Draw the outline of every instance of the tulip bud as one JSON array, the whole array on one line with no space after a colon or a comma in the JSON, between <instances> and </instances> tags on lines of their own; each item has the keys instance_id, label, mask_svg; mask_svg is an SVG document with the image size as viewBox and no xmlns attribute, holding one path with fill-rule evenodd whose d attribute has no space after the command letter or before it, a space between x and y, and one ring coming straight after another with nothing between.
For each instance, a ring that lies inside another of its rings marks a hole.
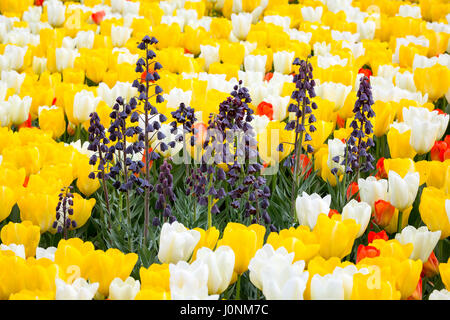
<instances>
[{"instance_id":1,"label":"tulip bud","mask_svg":"<svg viewBox=\"0 0 450 320\"><path fill-rule=\"evenodd\" d=\"M110 283L109 290L109 300L134 300L135 296L140 290L140 280L135 280L131 277L128 277L124 282L121 278L116 278Z\"/></svg>"},{"instance_id":2,"label":"tulip bud","mask_svg":"<svg viewBox=\"0 0 450 320\"><path fill-rule=\"evenodd\" d=\"M387 226L390 222L394 215L396 208L393 206L387 201L381 199L375 202L375 211L374 218L375 222L378 226L383 227Z\"/></svg>"},{"instance_id":3,"label":"tulip bud","mask_svg":"<svg viewBox=\"0 0 450 320\"><path fill-rule=\"evenodd\" d=\"M354 199L358 200L356 201L361 201L359 193L359 189L358 184L359 183L353 182L348 186L346 196L347 196L347 200L350 200L355 194L356 196Z\"/></svg>"},{"instance_id":4,"label":"tulip bud","mask_svg":"<svg viewBox=\"0 0 450 320\"><path fill-rule=\"evenodd\" d=\"M421 277L432 277L437 274L439 273L439 262L437 259L436 255L432 252L429 257L427 261L423 264L423 268L422 272Z\"/></svg>"},{"instance_id":5,"label":"tulip bud","mask_svg":"<svg viewBox=\"0 0 450 320\"><path fill-rule=\"evenodd\" d=\"M67 126L67 133L71 136L73 136L74 135L76 130L76 126L73 124L69 122Z\"/></svg>"},{"instance_id":6,"label":"tulip bud","mask_svg":"<svg viewBox=\"0 0 450 320\"><path fill-rule=\"evenodd\" d=\"M377 233L370 231L368 235L368 242L369 244L373 242L373 241L377 239L381 239L387 241L388 241L389 238L385 230L383 230Z\"/></svg>"},{"instance_id":7,"label":"tulip bud","mask_svg":"<svg viewBox=\"0 0 450 320\"><path fill-rule=\"evenodd\" d=\"M358 262L365 258L372 258L376 257L380 255L380 250L373 246L369 246L359 245L357 250L357 254L356 263L360 263Z\"/></svg>"}]
</instances>

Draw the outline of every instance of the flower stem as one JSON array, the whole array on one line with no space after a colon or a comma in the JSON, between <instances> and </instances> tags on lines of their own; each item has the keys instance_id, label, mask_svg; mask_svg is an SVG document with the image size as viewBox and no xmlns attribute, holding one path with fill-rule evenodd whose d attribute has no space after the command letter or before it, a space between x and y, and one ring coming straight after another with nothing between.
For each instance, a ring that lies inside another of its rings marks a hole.
<instances>
[{"instance_id":1,"label":"flower stem","mask_svg":"<svg viewBox=\"0 0 450 320\"><path fill-rule=\"evenodd\" d=\"M239 275L237 277L236 294L236 300L240 300L241 298L240 299L241 287L241 277L243 276Z\"/></svg>"},{"instance_id":2,"label":"flower stem","mask_svg":"<svg viewBox=\"0 0 450 320\"><path fill-rule=\"evenodd\" d=\"M397 231L397 233L400 233L402 229L402 223L403 211L399 211L398 216Z\"/></svg>"},{"instance_id":3,"label":"flower stem","mask_svg":"<svg viewBox=\"0 0 450 320\"><path fill-rule=\"evenodd\" d=\"M211 214L213 203L212 205L213 199L211 195L208 195L208 229L212 227L212 212ZM210 189L212 185L212 175L210 175L209 184L210 188L209 186Z\"/></svg>"}]
</instances>

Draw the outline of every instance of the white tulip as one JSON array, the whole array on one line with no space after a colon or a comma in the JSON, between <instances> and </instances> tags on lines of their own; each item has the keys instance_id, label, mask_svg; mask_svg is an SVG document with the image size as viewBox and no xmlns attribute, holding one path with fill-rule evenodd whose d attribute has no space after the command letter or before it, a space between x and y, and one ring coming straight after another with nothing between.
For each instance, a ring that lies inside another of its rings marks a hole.
<instances>
[{"instance_id":1,"label":"white tulip","mask_svg":"<svg viewBox=\"0 0 450 320\"><path fill-rule=\"evenodd\" d=\"M309 277L309 273L304 271L305 263L303 260L293 263L294 253L288 253L284 247L280 247L275 251L269 243L260 248L249 262L250 278L251 282L258 288L262 290L267 300L276 300L280 299L287 300L302 300L304 291Z\"/></svg>"},{"instance_id":2,"label":"white tulip","mask_svg":"<svg viewBox=\"0 0 450 320\"><path fill-rule=\"evenodd\" d=\"M338 41L345 40L349 42L353 43L357 42L360 36L358 32L354 34L350 32L346 31L340 32L341 31L332 30L331 32L332 38L334 41Z\"/></svg>"},{"instance_id":3,"label":"white tulip","mask_svg":"<svg viewBox=\"0 0 450 320\"><path fill-rule=\"evenodd\" d=\"M449 291L444 288L445 289L439 290L433 290L429 297L429 300L450 300L450 291Z\"/></svg>"},{"instance_id":4,"label":"white tulip","mask_svg":"<svg viewBox=\"0 0 450 320\"><path fill-rule=\"evenodd\" d=\"M1 80L7 84L7 88L12 88L14 89L16 93L20 93L20 89L25 78L26 74L24 73L21 74L15 71L2 71L1 74Z\"/></svg>"},{"instance_id":5,"label":"white tulip","mask_svg":"<svg viewBox=\"0 0 450 320\"><path fill-rule=\"evenodd\" d=\"M192 254L195 247L200 239L200 233L195 230L189 230L182 224L176 221L171 224L167 222L163 224L160 236L160 243L158 255L159 260L163 263L176 263L179 261L187 261Z\"/></svg>"},{"instance_id":6,"label":"white tulip","mask_svg":"<svg viewBox=\"0 0 450 320\"><path fill-rule=\"evenodd\" d=\"M232 27L232 31L235 36L240 40L245 40L250 30L251 22L252 24L252 15L249 13L244 13L234 14L234 12L231 16Z\"/></svg>"},{"instance_id":7,"label":"white tulip","mask_svg":"<svg viewBox=\"0 0 450 320\"><path fill-rule=\"evenodd\" d=\"M183 103L187 106L189 106L191 102L192 96L192 91L184 91L181 89L177 88L173 88L169 93L170 94L163 94L163 98L167 101L167 108L171 108L178 109L179 105Z\"/></svg>"},{"instance_id":8,"label":"white tulip","mask_svg":"<svg viewBox=\"0 0 450 320\"><path fill-rule=\"evenodd\" d=\"M79 31L75 39L77 48L85 48L92 49L94 44L95 35L93 31Z\"/></svg>"},{"instance_id":9,"label":"white tulip","mask_svg":"<svg viewBox=\"0 0 450 320\"><path fill-rule=\"evenodd\" d=\"M184 9L177 9L176 14L177 17L181 19L182 23L182 29L183 31L185 24L186 26L189 22L196 21L198 18L198 14L196 10L190 9L187 10L183 8Z\"/></svg>"},{"instance_id":10,"label":"white tulip","mask_svg":"<svg viewBox=\"0 0 450 320\"><path fill-rule=\"evenodd\" d=\"M0 80L0 102L4 101L6 97L8 87L6 82Z\"/></svg>"},{"instance_id":11,"label":"white tulip","mask_svg":"<svg viewBox=\"0 0 450 320\"><path fill-rule=\"evenodd\" d=\"M220 246L214 251L206 247L200 248L197 252L196 261L202 261L208 268L208 294L220 294L227 289L232 279L235 261L235 255L233 250L227 246Z\"/></svg>"},{"instance_id":12,"label":"white tulip","mask_svg":"<svg viewBox=\"0 0 450 320\"><path fill-rule=\"evenodd\" d=\"M28 119L32 101L32 98L28 96L21 98L17 95L14 95L9 97L8 102L10 105L10 119L13 124L18 125L22 124L24 122Z\"/></svg>"},{"instance_id":13,"label":"white tulip","mask_svg":"<svg viewBox=\"0 0 450 320\"><path fill-rule=\"evenodd\" d=\"M34 56L33 58L32 67L34 73L40 75L47 69L47 58L42 58Z\"/></svg>"},{"instance_id":14,"label":"white tulip","mask_svg":"<svg viewBox=\"0 0 450 320\"><path fill-rule=\"evenodd\" d=\"M88 283L84 278L78 277L80 278L75 279L72 284L68 284L64 281L58 278L55 279L56 291L55 296L55 300L92 300L97 291L99 286L99 282L92 283Z\"/></svg>"},{"instance_id":15,"label":"white tulip","mask_svg":"<svg viewBox=\"0 0 450 320\"><path fill-rule=\"evenodd\" d=\"M292 19L288 16L271 15L267 15L266 17L265 15L263 21L267 23L270 23L275 25L280 26L284 29L282 30L288 30L290 26L291 20Z\"/></svg>"},{"instance_id":16,"label":"white tulip","mask_svg":"<svg viewBox=\"0 0 450 320\"><path fill-rule=\"evenodd\" d=\"M440 230L433 232L429 231L426 226L419 227L418 229L408 224L401 232L396 234L395 239L403 244L412 243L413 245L413 250L409 258L414 260L421 259L424 264L427 261L431 253L435 247L440 238L441 234Z\"/></svg>"},{"instance_id":17,"label":"white tulip","mask_svg":"<svg viewBox=\"0 0 450 320\"><path fill-rule=\"evenodd\" d=\"M421 10L420 6L404 5L400 5L399 7L399 11L397 15L397 16L406 17L410 17L418 19L421 19Z\"/></svg>"},{"instance_id":18,"label":"white tulip","mask_svg":"<svg viewBox=\"0 0 450 320\"><path fill-rule=\"evenodd\" d=\"M67 36L63 38L62 45L61 47L66 49L73 50L75 49L76 45L76 39L73 38L69 36Z\"/></svg>"},{"instance_id":19,"label":"white tulip","mask_svg":"<svg viewBox=\"0 0 450 320\"><path fill-rule=\"evenodd\" d=\"M54 262L55 257L55 253L57 249L57 248L52 246L45 249L40 247L38 247L36 249L36 255L35 253L36 260L43 259L41 258L46 258Z\"/></svg>"},{"instance_id":20,"label":"white tulip","mask_svg":"<svg viewBox=\"0 0 450 320\"><path fill-rule=\"evenodd\" d=\"M427 109L423 108L410 107L409 109L405 107L403 110L403 120L410 126L412 131L410 140L410 144L418 154L423 154L429 152L433 146L435 141L438 139L440 134L446 130L449 118L447 114L440 118L437 112L434 114L430 113Z\"/></svg>"},{"instance_id":21,"label":"white tulip","mask_svg":"<svg viewBox=\"0 0 450 320\"><path fill-rule=\"evenodd\" d=\"M114 48L113 50L113 54L115 52L119 52L117 60L118 65L119 64L124 63L128 63L134 65L135 65L137 61L139 58L139 54L131 54L129 50L126 48Z\"/></svg>"},{"instance_id":22,"label":"white tulip","mask_svg":"<svg viewBox=\"0 0 450 320\"><path fill-rule=\"evenodd\" d=\"M69 68L73 68L76 57L81 56L78 52L78 50L74 50L65 48L56 48L55 50L56 62L56 68L58 72L62 72L64 69Z\"/></svg>"},{"instance_id":23,"label":"white tulip","mask_svg":"<svg viewBox=\"0 0 450 320\"><path fill-rule=\"evenodd\" d=\"M239 70L238 73L238 78L243 81L243 86L248 86L252 84L261 84L263 81L264 76L264 72L252 71L248 71L244 72Z\"/></svg>"},{"instance_id":24,"label":"white tulip","mask_svg":"<svg viewBox=\"0 0 450 320\"><path fill-rule=\"evenodd\" d=\"M140 2L124 1L122 12L123 17L124 16L131 15L139 15Z\"/></svg>"},{"instance_id":25,"label":"white tulip","mask_svg":"<svg viewBox=\"0 0 450 320\"><path fill-rule=\"evenodd\" d=\"M209 65L213 63L218 62L220 61L219 52L220 47L218 46L204 45L200 45L200 51L201 49L200 57L205 59L205 71L209 70Z\"/></svg>"},{"instance_id":26,"label":"white tulip","mask_svg":"<svg viewBox=\"0 0 450 320\"><path fill-rule=\"evenodd\" d=\"M111 281L109 288L109 300L134 300L135 297L140 290L140 281L136 280L129 276L124 282L121 278L116 277Z\"/></svg>"},{"instance_id":27,"label":"white tulip","mask_svg":"<svg viewBox=\"0 0 450 320\"><path fill-rule=\"evenodd\" d=\"M370 176L365 179L358 179L358 183L359 193L361 201L368 203L371 207L373 213L375 209L374 205L379 199L387 201L388 197L387 189L388 187L388 180L384 179L377 180L374 176Z\"/></svg>"},{"instance_id":28,"label":"white tulip","mask_svg":"<svg viewBox=\"0 0 450 320\"><path fill-rule=\"evenodd\" d=\"M361 42L357 43L352 43L345 41L343 41L342 44L342 48L347 48L351 50L353 55L355 59L357 59L361 56L364 56L365 52L365 49L362 43Z\"/></svg>"},{"instance_id":29,"label":"white tulip","mask_svg":"<svg viewBox=\"0 0 450 320\"><path fill-rule=\"evenodd\" d=\"M275 261L282 261L286 264L292 264L294 257L295 253L288 253L284 247L281 247L276 250L275 251L271 244L265 244L262 248L257 250L253 258L250 260L248 270L249 268L249 277L252 284L256 287L261 290L263 289L263 279L261 271L266 265L271 263L273 259Z\"/></svg>"},{"instance_id":30,"label":"white tulip","mask_svg":"<svg viewBox=\"0 0 450 320\"><path fill-rule=\"evenodd\" d=\"M101 82L97 88L97 95L111 107L113 107L116 102L117 97L121 96L125 101L129 101L131 98L137 94L137 89L133 87L131 83L118 81L111 90L105 83Z\"/></svg>"},{"instance_id":31,"label":"white tulip","mask_svg":"<svg viewBox=\"0 0 450 320\"><path fill-rule=\"evenodd\" d=\"M210 26L213 18L205 16L195 21L189 21L187 25L188 25L194 29L196 29L200 27L203 27L208 33L210 30Z\"/></svg>"},{"instance_id":32,"label":"white tulip","mask_svg":"<svg viewBox=\"0 0 450 320\"><path fill-rule=\"evenodd\" d=\"M296 211L299 222L300 225L304 225L308 226L312 231L317 223L318 216L322 213L328 215L330 209L331 197L332 196L328 195L323 198L316 193L309 195L303 191L302 196L298 196L296 200Z\"/></svg>"},{"instance_id":33,"label":"white tulip","mask_svg":"<svg viewBox=\"0 0 450 320\"><path fill-rule=\"evenodd\" d=\"M344 173L345 167L342 163L344 160L346 144L339 139L335 138L333 139L329 139L328 142L328 153L327 166L328 166L330 170L337 169L337 173ZM334 161L338 159L338 162Z\"/></svg>"},{"instance_id":34,"label":"white tulip","mask_svg":"<svg viewBox=\"0 0 450 320\"><path fill-rule=\"evenodd\" d=\"M287 29L286 33L287 32L291 40L294 40L305 43L310 43L312 37L312 33L310 32L306 32L295 29Z\"/></svg>"},{"instance_id":35,"label":"white tulip","mask_svg":"<svg viewBox=\"0 0 450 320\"><path fill-rule=\"evenodd\" d=\"M400 88L403 89L413 92L416 92L417 90L414 82L414 78L412 73L408 71L403 72L405 73L397 73L395 77L395 85Z\"/></svg>"},{"instance_id":36,"label":"white tulip","mask_svg":"<svg viewBox=\"0 0 450 320\"><path fill-rule=\"evenodd\" d=\"M22 18L23 21L27 21L29 24L32 23L36 23L40 21L42 12L42 7L40 6L30 6L27 11L24 12Z\"/></svg>"},{"instance_id":37,"label":"white tulip","mask_svg":"<svg viewBox=\"0 0 450 320\"><path fill-rule=\"evenodd\" d=\"M388 190L389 198L389 202L400 211L402 211L406 209L412 205L416 197L419 185L420 180L420 176L418 172L413 172L415 173L408 172L404 178L403 178L398 174L394 171L390 170L388 174L388 182L389 186Z\"/></svg>"},{"instance_id":38,"label":"white tulip","mask_svg":"<svg viewBox=\"0 0 450 320\"><path fill-rule=\"evenodd\" d=\"M317 96L319 96L324 99L331 101L335 103L333 112L340 110L344 105L347 96L352 90L352 86L346 86L340 83L329 82L325 82L316 86L316 90L315 91Z\"/></svg>"},{"instance_id":39,"label":"white tulip","mask_svg":"<svg viewBox=\"0 0 450 320\"><path fill-rule=\"evenodd\" d=\"M363 201L359 202L353 199L345 205L342 210L342 220L349 219L353 219L356 223L360 225L360 229L357 235L357 239L358 238L363 235L366 230L371 217L371 206Z\"/></svg>"},{"instance_id":40,"label":"white tulip","mask_svg":"<svg viewBox=\"0 0 450 320\"><path fill-rule=\"evenodd\" d=\"M256 134L260 134L264 132L265 132L266 128L270 121L268 117L265 115L260 116L258 115L254 115L252 121L250 121L250 125L251 125Z\"/></svg>"},{"instance_id":41,"label":"white tulip","mask_svg":"<svg viewBox=\"0 0 450 320\"><path fill-rule=\"evenodd\" d=\"M111 28L111 35L112 45L115 47L123 47L129 39L133 30L130 28L125 27L121 26L112 25Z\"/></svg>"},{"instance_id":42,"label":"white tulip","mask_svg":"<svg viewBox=\"0 0 450 320\"><path fill-rule=\"evenodd\" d=\"M315 274L311 280L311 300L344 300L345 296L344 285L342 278L336 274L327 274L321 277L319 274Z\"/></svg>"},{"instance_id":43,"label":"white tulip","mask_svg":"<svg viewBox=\"0 0 450 320\"><path fill-rule=\"evenodd\" d=\"M1 101L0 99L0 127L8 127L11 125L10 112L10 104L6 101Z\"/></svg>"},{"instance_id":44,"label":"white tulip","mask_svg":"<svg viewBox=\"0 0 450 320\"><path fill-rule=\"evenodd\" d=\"M9 62L9 65L10 69L18 71L22 68L25 56L27 51L27 47L23 48L18 46L12 45L7 45L4 50L4 52L3 56L6 57Z\"/></svg>"},{"instance_id":45,"label":"white tulip","mask_svg":"<svg viewBox=\"0 0 450 320\"><path fill-rule=\"evenodd\" d=\"M301 9L301 13L304 21L315 22L320 22L321 20L322 15L323 11L323 7L319 6L314 8L312 7L302 7Z\"/></svg>"},{"instance_id":46,"label":"white tulip","mask_svg":"<svg viewBox=\"0 0 450 320\"><path fill-rule=\"evenodd\" d=\"M73 110L73 115L74 119L82 123L90 119L90 114L96 110L97 106L101 99L100 97L95 97L91 91L83 90L76 93L74 97Z\"/></svg>"},{"instance_id":47,"label":"white tulip","mask_svg":"<svg viewBox=\"0 0 450 320\"><path fill-rule=\"evenodd\" d=\"M283 97L271 95L267 95L263 100L263 101L271 104L273 108L273 120L277 120L281 121L285 119L287 115L287 108L290 100L290 96Z\"/></svg>"},{"instance_id":48,"label":"white tulip","mask_svg":"<svg viewBox=\"0 0 450 320\"><path fill-rule=\"evenodd\" d=\"M318 56L318 60L317 61L318 67L325 69L329 68L329 67L337 65L345 67L347 65L348 61L346 58L342 59L337 55L333 55L329 54L331 55L322 56Z\"/></svg>"},{"instance_id":49,"label":"white tulip","mask_svg":"<svg viewBox=\"0 0 450 320\"><path fill-rule=\"evenodd\" d=\"M261 72L265 73L265 68L267 59L267 55L247 55L244 59L244 66L246 71L252 71Z\"/></svg>"},{"instance_id":50,"label":"white tulip","mask_svg":"<svg viewBox=\"0 0 450 320\"><path fill-rule=\"evenodd\" d=\"M357 33L360 35L358 40L360 41L364 39L373 40L375 36L376 26L377 26L376 22L372 20L367 20L369 21L358 21L357 24Z\"/></svg>"},{"instance_id":51,"label":"white tulip","mask_svg":"<svg viewBox=\"0 0 450 320\"><path fill-rule=\"evenodd\" d=\"M65 20L65 6L62 2L58 1L45 1L44 4L47 8L47 10L48 22L54 27L58 27L62 26Z\"/></svg>"},{"instance_id":52,"label":"white tulip","mask_svg":"<svg viewBox=\"0 0 450 320\"><path fill-rule=\"evenodd\" d=\"M12 251L16 256L24 259L26 258L25 253L25 248L23 244L16 244L12 243L8 245L2 244L0 244L0 251Z\"/></svg>"},{"instance_id":53,"label":"white tulip","mask_svg":"<svg viewBox=\"0 0 450 320\"><path fill-rule=\"evenodd\" d=\"M217 300L220 295L208 295L208 284L209 270L207 265L201 261L194 261L191 265L184 261L180 261L176 264L169 264L170 280L170 291L172 300Z\"/></svg>"},{"instance_id":54,"label":"white tulip","mask_svg":"<svg viewBox=\"0 0 450 320\"><path fill-rule=\"evenodd\" d=\"M273 59L274 71L284 74L290 74L292 71L292 64L295 56L295 52L283 51L278 51L273 54Z\"/></svg>"}]
</instances>

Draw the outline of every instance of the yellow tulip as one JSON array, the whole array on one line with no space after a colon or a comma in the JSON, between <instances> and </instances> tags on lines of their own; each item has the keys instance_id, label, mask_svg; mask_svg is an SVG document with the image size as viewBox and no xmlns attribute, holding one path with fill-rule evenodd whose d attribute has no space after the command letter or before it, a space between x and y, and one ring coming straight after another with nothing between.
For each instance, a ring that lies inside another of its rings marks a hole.
<instances>
[{"instance_id":1,"label":"yellow tulip","mask_svg":"<svg viewBox=\"0 0 450 320\"><path fill-rule=\"evenodd\" d=\"M450 290L450 259L446 262L448 263L440 263L439 266L439 271L442 281L444 284L447 290Z\"/></svg>"},{"instance_id":2,"label":"yellow tulip","mask_svg":"<svg viewBox=\"0 0 450 320\"><path fill-rule=\"evenodd\" d=\"M329 122L321 120L319 120L314 123L314 127L317 129L313 132L309 132L310 135L312 140L308 142L307 143L311 145L313 148L314 152L318 151L319 149L324 143L330 135L332 133L334 126L335 126L333 122ZM303 142L305 143L304 140L303 138Z\"/></svg>"},{"instance_id":3,"label":"yellow tulip","mask_svg":"<svg viewBox=\"0 0 450 320\"><path fill-rule=\"evenodd\" d=\"M17 196L13 189L7 186L0 186L0 222L4 220L9 216L14 205L16 204L17 200Z\"/></svg>"},{"instance_id":4,"label":"yellow tulip","mask_svg":"<svg viewBox=\"0 0 450 320\"><path fill-rule=\"evenodd\" d=\"M285 158L292 152L295 135L294 131L289 131L285 130L285 123L278 121L270 121L267 125L264 131L258 134L257 138L258 144L259 155L263 161L269 165L277 164ZM283 142L283 152L277 151L279 144Z\"/></svg>"},{"instance_id":5,"label":"yellow tulip","mask_svg":"<svg viewBox=\"0 0 450 320\"><path fill-rule=\"evenodd\" d=\"M436 231L441 230L441 235L440 239L444 239L450 236L450 221L447 210L445 202L449 201L450 197L448 193L447 193L434 187L425 187L422 192L419 206L419 210L422 220L427 226L430 231Z\"/></svg>"},{"instance_id":6,"label":"yellow tulip","mask_svg":"<svg viewBox=\"0 0 450 320\"><path fill-rule=\"evenodd\" d=\"M391 126L387 134L387 140L389 148L390 153L392 158L414 158L416 152L413 148L410 143L411 133L411 129L404 132L401 132L397 129Z\"/></svg>"},{"instance_id":7,"label":"yellow tulip","mask_svg":"<svg viewBox=\"0 0 450 320\"><path fill-rule=\"evenodd\" d=\"M63 81L67 83L82 84L84 83L85 79L85 74L84 70L77 69L73 68L67 68L62 71L63 76Z\"/></svg>"},{"instance_id":8,"label":"yellow tulip","mask_svg":"<svg viewBox=\"0 0 450 320\"><path fill-rule=\"evenodd\" d=\"M109 286L112 280L117 277L124 281L128 278L136 263L138 258L137 254L133 253L124 254L119 249L111 248L106 251L98 250L93 251L88 254L84 262L84 269L82 272L82 276L87 279L92 283L95 282L99 282L99 287L98 291L104 296L108 296L109 290Z\"/></svg>"},{"instance_id":9,"label":"yellow tulip","mask_svg":"<svg viewBox=\"0 0 450 320\"><path fill-rule=\"evenodd\" d=\"M20 211L20 216L22 221L27 220L31 221L35 225L39 226L42 234L43 233L51 229L51 227L56 218L56 208L58 201L58 193L50 194L40 193L24 192L19 198L17 203L19 207Z\"/></svg>"},{"instance_id":10,"label":"yellow tulip","mask_svg":"<svg viewBox=\"0 0 450 320\"><path fill-rule=\"evenodd\" d=\"M10 148L3 150L3 161L7 163L13 163L19 168L24 168L26 172L26 175L34 174L38 172L42 167L42 156L39 151L38 147L31 145L26 146L17 146L14 148Z\"/></svg>"},{"instance_id":11,"label":"yellow tulip","mask_svg":"<svg viewBox=\"0 0 450 320\"><path fill-rule=\"evenodd\" d=\"M392 122L395 116L395 109L393 109L390 103L380 101L376 101L372 108L375 113L375 117L373 123L374 128L373 130L375 136L380 137L387 133L389 126Z\"/></svg>"},{"instance_id":12,"label":"yellow tulip","mask_svg":"<svg viewBox=\"0 0 450 320\"><path fill-rule=\"evenodd\" d=\"M19 244L23 244L25 248L26 257L30 257L35 256L37 247L39 243L40 237L40 228L34 225L29 221L24 221L21 223L16 223L10 222L5 226L1 230L0 235L2 243L8 245L12 243Z\"/></svg>"},{"instance_id":13,"label":"yellow tulip","mask_svg":"<svg viewBox=\"0 0 450 320\"><path fill-rule=\"evenodd\" d=\"M59 277L66 281L71 279L70 283L71 282L82 275L84 271L84 263L86 259L87 255L95 250L92 242L87 241L85 242L78 238L71 238L67 240L62 239L58 244L57 249L55 252L55 263L59 266L60 270Z\"/></svg>"},{"instance_id":14,"label":"yellow tulip","mask_svg":"<svg viewBox=\"0 0 450 320\"><path fill-rule=\"evenodd\" d=\"M78 188L84 195L88 197L92 195L96 191L100 188L100 183L98 178L92 179L88 177L90 173L96 170L96 166L91 165L87 162L89 161L88 157L84 155L80 155L78 166L77 178L78 177L76 184Z\"/></svg>"},{"instance_id":15,"label":"yellow tulip","mask_svg":"<svg viewBox=\"0 0 450 320\"><path fill-rule=\"evenodd\" d=\"M399 260L403 260L408 259L411 254L413 250L413 246L412 243L402 244L397 239L393 239L386 241L382 239L376 239L370 244L379 250L380 250L380 257L390 257L395 258Z\"/></svg>"},{"instance_id":16,"label":"yellow tulip","mask_svg":"<svg viewBox=\"0 0 450 320\"><path fill-rule=\"evenodd\" d=\"M389 173L389 171L394 171L398 174L403 178L405 177L407 173L414 173L415 171L415 164L413 160L409 158L394 158L390 159L384 159L384 166L386 173Z\"/></svg>"},{"instance_id":17,"label":"yellow tulip","mask_svg":"<svg viewBox=\"0 0 450 320\"><path fill-rule=\"evenodd\" d=\"M444 188L447 179L447 172L450 166L450 159L448 159L443 162L439 161L427 161L428 172L426 179L426 183L428 187L434 187L440 189Z\"/></svg>"},{"instance_id":18,"label":"yellow tulip","mask_svg":"<svg viewBox=\"0 0 450 320\"><path fill-rule=\"evenodd\" d=\"M238 78L238 72L240 69L239 65L235 64L227 63L214 62L209 65L209 73L214 74L226 74L226 80L229 80L234 77L234 78Z\"/></svg>"},{"instance_id":19,"label":"yellow tulip","mask_svg":"<svg viewBox=\"0 0 450 320\"><path fill-rule=\"evenodd\" d=\"M211 19L210 30L211 34L216 38L221 39L228 39L229 36L232 29L232 25L231 21L225 18L222 18L214 17Z\"/></svg>"},{"instance_id":20,"label":"yellow tulip","mask_svg":"<svg viewBox=\"0 0 450 320\"><path fill-rule=\"evenodd\" d=\"M263 246L264 236L266 230L264 226L257 224L253 224L248 227L242 224L229 222L225 228L222 239L218 240L217 247L224 245L231 247L235 254L235 264L234 271L239 275L243 274L248 268L248 264L255 254L257 250Z\"/></svg>"},{"instance_id":21,"label":"yellow tulip","mask_svg":"<svg viewBox=\"0 0 450 320\"><path fill-rule=\"evenodd\" d=\"M444 95L447 91L450 86L450 71L447 67L437 63L429 68L419 68L415 69L414 74L414 81L417 89L423 93L427 93L428 95L429 101L435 101Z\"/></svg>"},{"instance_id":22,"label":"yellow tulip","mask_svg":"<svg viewBox=\"0 0 450 320\"><path fill-rule=\"evenodd\" d=\"M390 221L389 225L386 226L385 229L388 233L393 234L397 232L398 222L399 212L397 208L396 208L393 216L391 220ZM401 229L405 228L408 224L408 220L413 207L411 205L410 207L406 209L403 211L401 225Z\"/></svg>"},{"instance_id":23,"label":"yellow tulip","mask_svg":"<svg viewBox=\"0 0 450 320\"><path fill-rule=\"evenodd\" d=\"M64 116L64 110L61 108L51 108L49 109L41 109L41 112L39 114L39 126L42 130L51 131L54 139L58 138L64 133L66 128L66 124Z\"/></svg>"},{"instance_id":24,"label":"yellow tulip","mask_svg":"<svg viewBox=\"0 0 450 320\"><path fill-rule=\"evenodd\" d=\"M82 198L79 194L75 193L74 192L73 205L73 215L70 219L76 221L77 226L74 229L71 225L70 230L77 229L83 226L87 221L90 218L92 210L96 203L96 202L95 198L87 199Z\"/></svg>"},{"instance_id":25,"label":"yellow tulip","mask_svg":"<svg viewBox=\"0 0 450 320\"><path fill-rule=\"evenodd\" d=\"M380 279L376 273L373 272L368 274L356 273L353 278L353 285L351 299L354 300L398 300L401 298L401 294L395 287L391 282L384 280Z\"/></svg>"},{"instance_id":26,"label":"yellow tulip","mask_svg":"<svg viewBox=\"0 0 450 320\"><path fill-rule=\"evenodd\" d=\"M15 293L14 293L9 296L9 300L54 300L55 298L55 292L49 291L30 290L24 289L19 292Z\"/></svg>"},{"instance_id":27,"label":"yellow tulip","mask_svg":"<svg viewBox=\"0 0 450 320\"><path fill-rule=\"evenodd\" d=\"M243 62L245 54L245 46L239 43L232 43L224 42L220 44L219 52L219 56L221 61L226 64L230 64L240 66Z\"/></svg>"},{"instance_id":28,"label":"yellow tulip","mask_svg":"<svg viewBox=\"0 0 450 320\"><path fill-rule=\"evenodd\" d=\"M317 223L312 232L317 236L320 246L319 254L326 259L333 257L337 257L341 259L350 254L352 247L361 226L352 219L346 219L342 221L338 221L337 219L330 218L325 214L320 214L317 220Z\"/></svg>"},{"instance_id":29,"label":"yellow tulip","mask_svg":"<svg viewBox=\"0 0 450 320\"><path fill-rule=\"evenodd\" d=\"M337 185L337 183L336 176L332 174L330 169L327 164L328 158L328 147L325 143L314 155L315 160L314 163L314 171L318 171L318 174L323 180L328 182L333 187ZM343 179L343 175L340 175L339 180Z\"/></svg>"},{"instance_id":30,"label":"yellow tulip","mask_svg":"<svg viewBox=\"0 0 450 320\"><path fill-rule=\"evenodd\" d=\"M170 281L169 264L158 264L154 263L147 268L140 267L141 290L155 289L161 290L166 292L170 292Z\"/></svg>"},{"instance_id":31,"label":"yellow tulip","mask_svg":"<svg viewBox=\"0 0 450 320\"><path fill-rule=\"evenodd\" d=\"M191 261L195 261L197 252L200 248L205 247L210 248L208 249L214 250L215 247L219 237L220 233L215 227L212 227L205 231L204 229L200 228L194 228L193 230L199 231L201 236L199 241L194 249L192 256Z\"/></svg>"},{"instance_id":32,"label":"yellow tulip","mask_svg":"<svg viewBox=\"0 0 450 320\"><path fill-rule=\"evenodd\" d=\"M170 291L165 291L157 289L152 288L150 289L144 289L139 291L135 297L135 300L170 300L171 298Z\"/></svg>"},{"instance_id":33,"label":"yellow tulip","mask_svg":"<svg viewBox=\"0 0 450 320\"><path fill-rule=\"evenodd\" d=\"M295 229L292 227L288 229L283 229L278 233L274 232L270 233L268 238L267 243L272 245L275 250L280 247L284 247L289 252L294 252L295 254L294 261L304 260L307 263L314 257L318 254L320 247L316 235L310 231L308 227L304 226L300 226Z\"/></svg>"}]
</instances>

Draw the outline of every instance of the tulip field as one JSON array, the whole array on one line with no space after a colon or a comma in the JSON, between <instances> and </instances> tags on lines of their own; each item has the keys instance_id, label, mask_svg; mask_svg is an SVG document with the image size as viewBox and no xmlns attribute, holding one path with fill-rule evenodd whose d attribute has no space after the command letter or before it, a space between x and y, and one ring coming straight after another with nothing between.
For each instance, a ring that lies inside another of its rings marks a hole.
<instances>
[{"instance_id":1,"label":"tulip field","mask_svg":"<svg viewBox=\"0 0 450 320\"><path fill-rule=\"evenodd\" d=\"M444 0L39 0L0 0L0 300L450 300L450 1Z\"/></svg>"}]
</instances>

